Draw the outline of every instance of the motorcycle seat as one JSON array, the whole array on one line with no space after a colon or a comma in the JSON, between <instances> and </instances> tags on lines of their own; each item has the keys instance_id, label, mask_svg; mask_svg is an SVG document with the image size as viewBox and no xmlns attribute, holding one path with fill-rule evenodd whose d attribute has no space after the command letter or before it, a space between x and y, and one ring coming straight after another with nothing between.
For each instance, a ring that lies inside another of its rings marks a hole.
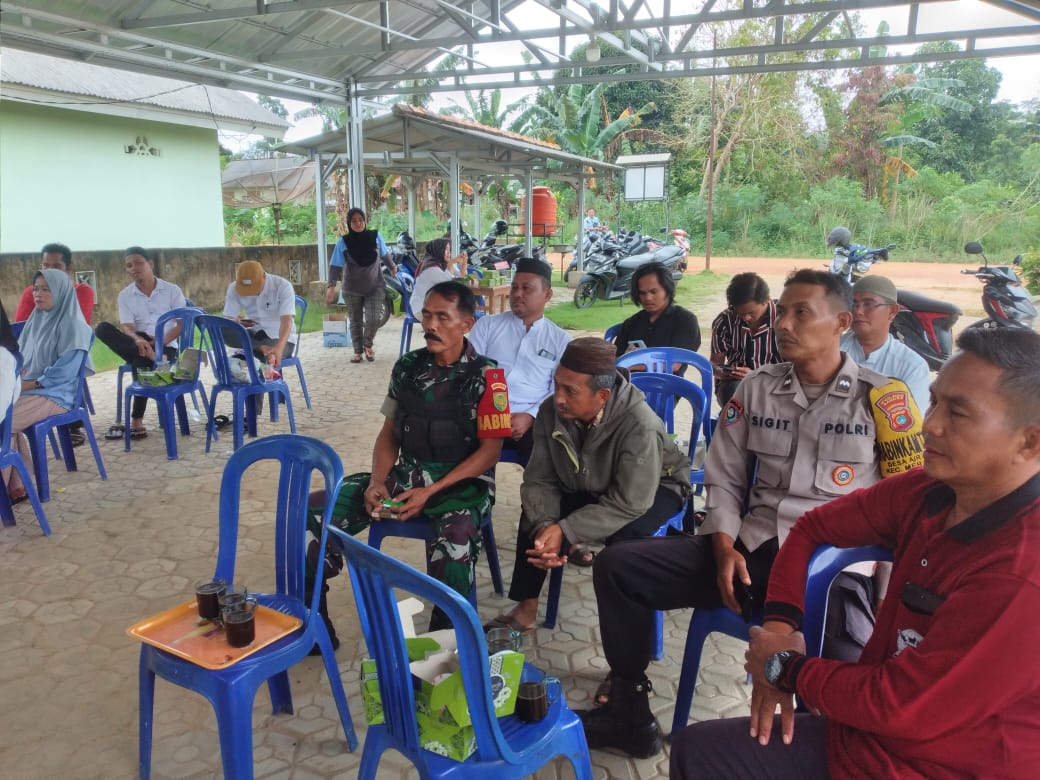
<instances>
[{"instance_id":1,"label":"motorcycle seat","mask_svg":"<svg viewBox=\"0 0 1040 780\"><path fill-rule=\"evenodd\" d=\"M897 295L897 300L899 304L913 311L925 311L955 315L962 315L962 310L954 304L928 297L912 291L898 290Z\"/></svg>"}]
</instances>

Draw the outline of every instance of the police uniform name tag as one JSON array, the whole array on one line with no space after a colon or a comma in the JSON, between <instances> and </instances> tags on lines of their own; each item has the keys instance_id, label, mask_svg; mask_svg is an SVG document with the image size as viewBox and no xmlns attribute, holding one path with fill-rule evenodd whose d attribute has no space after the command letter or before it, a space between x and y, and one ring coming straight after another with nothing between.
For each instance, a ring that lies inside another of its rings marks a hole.
<instances>
[{"instance_id":1,"label":"police uniform name tag","mask_svg":"<svg viewBox=\"0 0 1040 780\"><path fill-rule=\"evenodd\" d=\"M479 438L505 438L511 436L511 419L509 407L508 391L504 369L498 368L490 368L485 370L485 379L486 387L477 409L477 429Z\"/></svg>"}]
</instances>

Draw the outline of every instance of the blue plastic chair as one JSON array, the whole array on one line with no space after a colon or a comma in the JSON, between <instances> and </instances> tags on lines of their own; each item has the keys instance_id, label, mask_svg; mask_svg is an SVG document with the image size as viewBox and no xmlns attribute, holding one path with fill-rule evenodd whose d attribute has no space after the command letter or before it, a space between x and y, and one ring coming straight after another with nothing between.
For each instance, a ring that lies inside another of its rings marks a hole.
<instances>
[{"instance_id":1,"label":"blue plastic chair","mask_svg":"<svg viewBox=\"0 0 1040 780\"><path fill-rule=\"evenodd\" d=\"M434 534L433 524L426 516L421 516L404 521L384 521L371 523L369 530L368 543L373 548L380 549L383 540L388 537L419 539L426 541L430 540ZM501 597L504 593L504 589L491 514L490 512L481 519L481 532L485 554L489 567L495 593ZM476 584L475 579L470 592L470 602L476 609Z\"/></svg>"},{"instance_id":2,"label":"blue plastic chair","mask_svg":"<svg viewBox=\"0 0 1040 780\"><path fill-rule=\"evenodd\" d=\"M168 460L178 459L177 436L178 422L181 435L190 435L185 396L200 393L205 405L206 394L197 369L194 379L163 386L146 386L135 380L124 390L124 445L127 452L131 451L131 397L151 398L155 401L161 426L164 432L165 442ZM158 318L155 330L156 342L162 344L168 324L178 320L181 328L178 340L180 352L194 345L195 319L205 313L199 308L179 308L168 311Z\"/></svg>"},{"instance_id":3,"label":"blue plastic chair","mask_svg":"<svg viewBox=\"0 0 1040 780\"><path fill-rule=\"evenodd\" d=\"M296 432L293 410L287 384L283 379L264 380L258 373L251 353L249 336L246 330L240 323L225 317L213 315L203 315L196 318L196 325L212 347L211 362L217 381L212 387L209 399L206 452L210 452L211 442L217 436L214 418L217 399L221 392L230 392L232 399L234 451L241 447L244 439L243 420L250 436L255 437L257 433L256 397L271 394L272 398L285 403L291 432ZM247 357L244 361L248 376L248 382L238 381L232 376L231 361L225 339L225 331L235 334L237 343L243 345ZM277 422L279 404L273 400L270 404L270 419Z\"/></svg>"},{"instance_id":4,"label":"blue plastic chair","mask_svg":"<svg viewBox=\"0 0 1040 780\"><path fill-rule=\"evenodd\" d=\"M83 398L87 369L88 349L83 355L78 375L76 396L70 410L50 416L27 427L24 432L27 437L32 457L38 493L41 500L45 502L50 499L47 447L48 436L53 431L57 431L67 471L77 471L77 463L69 432L69 424L80 421L84 433L93 453L101 479L107 481L107 476L90 419L89 412L85 407ZM92 335L91 345L94 339Z\"/></svg>"},{"instance_id":5,"label":"blue plastic chair","mask_svg":"<svg viewBox=\"0 0 1040 780\"><path fill-rule=\"evenodd\" d=\"M603 338L607 343L614 344L618 333L621 327L621 323L616 323L608 328L605 332Z\"/></svg>"},{"instance_id":6,"label":"blue plastic chair","mask_svg":"<svg viewBox=\"0 0 1040 780\"><path fill-rule=\"evenodd\" d=\"M256 594L259 604L303 620L302 628L223 669L211 670L147 644L142 644L139 667L139 776L144 780L150 776L155 676L201 694L211 702L216 714L225 778L233 780L253 778L252 708L258 688L267 681L275 714L294 712L287 670L305 658L317 643L350 750L358 745L329 634L318 612L323 573L321 567L309 604L305 597L308 497L312 477L316 470L323 479L326 498L323 528L329 528L334 494L344 474L340 458L330 446L313 438L282 434L253 442L232 454L224 470L220 491L219 546L215 576L234 583L242 482L247 468L261 461L275 461L281 464L275 508L275 594ZM323 560L328 534L323 531L319 541L318 560Z\"/></svg>"},{"instance_id":7,"label":"blue plastic chair","mask_svg":"<svg viewBox=\"0 0 1040 780\"><path fill-rule=\"evenodd\" d=\"M686 400L691 405L692 415L690 435L690 457L692 461L702 420L707 413L707 399L700 387L691 381L668 373L639 373L632 376L632 384L643 391L649 405L664 422L668 431L673 433L675 402L676 397ZM552 569L550 576L545 619L543 625L548 628L555 628L562 587L563 567ZM655 619L655 636L654 659L658 660L664 656L663 640L664 620L663 612L657 611ZM652 536L666 536L670 527L682 532L686 509L685 505L656 531Z\"/></svg>"},{"instance_id":8,"label":"blue plastic chair","mask_svg":"<svg viewBox=\"0 0 1040 780\"><path fill-rule=\"evenodd\" d=\"M281 362L281 369L283 376L287 367L295 366L297 370L307 409L311 409L312 407L299 355L302 332L302 327L308 306L306 299L301 296L296 296L296 339L292 356L287 358L283 358ZM275 396L271 396L271 402L275 404Z\"/></svg>"},{"instance_id":9,"label":"blue plastic chair","mask_svg":"<svg viewBox=\"0 0 1040 780\"><path fill-rule=\"evenodd\" d=\"M13 404L10 404L0 422L0 468L11 467L17 471L37 518L44 536L50 535L51 531L28 468L20 454L11 448L11 438L10 423ZM14 513L5 482L0 479L0 519L4 526L14 526L16 522Z\"/></svg>"},{"instance_id":10,"label":"blue plastic chair","mask_svg":"<svg viewBox=\"0 0 1040 780\"><path fill-rule=\"evenodd\" d=\"M362 780L377 778L380 757L389 747L398 751L415 765L421 778L494 778L498 780L527 777L560 755L570 760L578 780L591 780L593 775L583 728L577 716L567 708L562 696L551 705L545 719L535 724L524 723L514 716L495 718L487 646L476 611L457 593L441 583L346 534L338 528L329 529L341 539L352 582L361 625L371 657L376 661L379 689L385 723L368 727L358 775ZM468 696L477 749L467 761L459 762L421 748L415 713L415 700L405 643L395 602L405 593L417 595L441 608L454 626L464 686ZM526 674L536 673L527 666Z\"/></svg>"},{"instance_id":11,"label":"blue plastic chair","mask_svg":"<svg viewBox=\"0 0 1040 780\"><path fill-rule=\"evenodd\" d=\"M714 424L710 414L713 385L714 369L709 360L698 353L686 349L671 347L650 347L625 354L617 360L617 366L628 368L639 365L646 366L645 371L671 374L673 365L682 364L694 367L700 375L700 385L708 401L707 414L703 417L702 426L705 446L709 446L714 430ZM704 486L704 469L691 469L691 483L699 495Z\"/></svg>"},{"instance_id":12,"label":"blue plastic chair","mask_svg":"<svg viewBox=\"0 0 1040 780\"><path fill-rule=\"evenodd\" d=\"M822 653L827 600L833 581L843 569L856 563L867 561L888 561L892 559L891 552L879 545L853 548L839 548L822 544L811 557L807 574L802 630L805 637L807 654L818 658ZM695 609L690 622L676 695L671 734L676 734L687 725L691 708L704 643L710 633L716 632L749 642L751 626L762 624L763 616L761 610L754 610L751 622L745 622L741 616L724 607L710 609Z\"/></svg>"},{"instance_id":13,"label":"blue plastic chair","mask_svg":"<svg viewBox=\"0 0 1040 780\"><path fill-rule=\"evenodd\" d=\"M413 327L419 320L412 315L410 305L411 294L414 287L414 277L400 269L397 274L397 278L404 290L402 310L404 314L399 351L399 357L410 351L412 332Z\"/></svg>"}]
</instances>

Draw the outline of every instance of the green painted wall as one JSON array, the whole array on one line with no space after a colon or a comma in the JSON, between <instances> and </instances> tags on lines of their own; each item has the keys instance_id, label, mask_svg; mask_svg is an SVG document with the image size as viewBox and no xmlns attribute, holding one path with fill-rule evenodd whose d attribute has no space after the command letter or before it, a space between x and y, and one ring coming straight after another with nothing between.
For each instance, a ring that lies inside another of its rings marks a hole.
<instances>
[{"instance_id":1,"label":"green painted wall","mask_svg":"<svg viewBox=\"0 0 1040 780\"><path fill-rule=\"evenodd\" d=\"M224 245L219 155L216 130L191 127L4 101L0 110L0 252L38 251L45 242L59 241L78 251L124 248L131 245L178 247L208 247ZM128 154L123 147L136 144L139 136L147 139L147 146L159 149L159 157Z\"/></svg>"}]
</instances>

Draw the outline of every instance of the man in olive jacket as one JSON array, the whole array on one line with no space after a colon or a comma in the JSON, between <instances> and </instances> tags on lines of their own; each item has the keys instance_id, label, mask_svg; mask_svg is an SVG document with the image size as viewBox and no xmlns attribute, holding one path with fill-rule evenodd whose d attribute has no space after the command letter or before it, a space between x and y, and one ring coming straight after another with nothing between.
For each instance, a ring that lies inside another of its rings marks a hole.
<instances>
[{"instance_id":1,"label":"man in olive jacket","mask_svg":"<svg viewBox=\"0 0 1040 780\"><path fill-rule=\"evenodd\" d=\"M522 506L515 567L508 597L519 604L507 615L498 616L493 623L526 632L536 624L539 595L547 570L568 563L589 566L594 556L583 548L586 544L601 545L651 535L680 510L690 489L688 457L677 448L640 390L630 383L627 370L616 368L614 348L597 337L574 339L565 350L556 371L554 394L542 404L536 417L532 456L524 474L521 490Z\"/></svg>"}]
</instances>

